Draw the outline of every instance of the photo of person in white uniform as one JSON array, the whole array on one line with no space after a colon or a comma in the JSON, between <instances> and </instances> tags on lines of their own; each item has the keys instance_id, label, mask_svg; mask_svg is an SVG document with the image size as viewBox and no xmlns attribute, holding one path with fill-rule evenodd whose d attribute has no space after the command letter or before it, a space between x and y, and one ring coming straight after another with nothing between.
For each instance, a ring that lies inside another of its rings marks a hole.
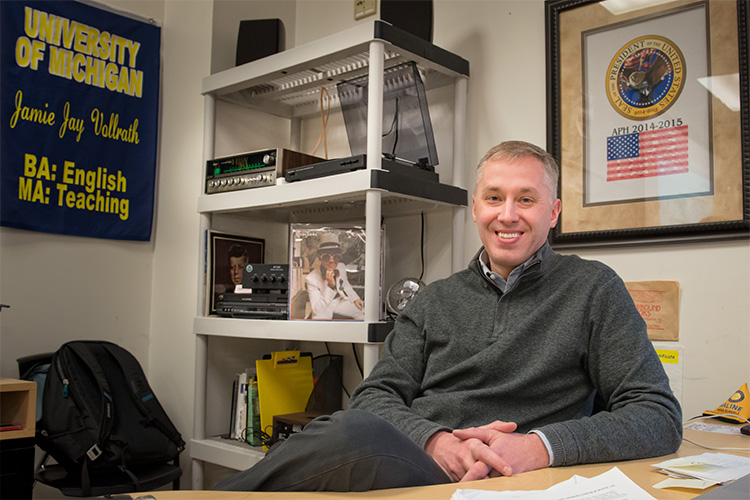
<instances>
[{"instance_id":1,"label":"photo of person in white uniform","mask_svg":"<svg viewBox=\"0 0 750 500\"><path fill-rule=\"evenodd\" d=\"M365 304L348 281L346 265L342 262L342 248L337 234L330 232L321 235L318 251L318 258L320 265L315 267L305 278L310 303L312 310L311 319L351 319L362 320L364 316L363 308Z\"/></svg>"}]
</instances>

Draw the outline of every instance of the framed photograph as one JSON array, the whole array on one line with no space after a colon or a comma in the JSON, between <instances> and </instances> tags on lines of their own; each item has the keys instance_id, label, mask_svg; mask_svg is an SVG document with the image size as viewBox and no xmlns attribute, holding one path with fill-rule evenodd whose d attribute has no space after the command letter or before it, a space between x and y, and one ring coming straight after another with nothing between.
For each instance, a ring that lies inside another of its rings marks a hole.
<instances>
[{"instance_id":1,"label":"framed photograph","mask_svg":"<svg viewBox=\"0 0 750 500\"><path fill-rule=\"evenodd\" d=\"M329 227L307 224L291 224L290 300L289 315L291 320L364 320L365 249L366 245L365 231L364 227Z\"/></svg>"},{"instance_id":2,"label":"framed photograph","mask_svg":"<svg viewBox=\"0 0 750 500\"><path fill-rule=\"evenodd\" d=\"M743 2L675 1L651 2L645 7L629 8L610 0L550 0L546 1L547 54L547 149L560 161L561 216L549 239L555 248L741 238L750 237L750 144L748 112L748 6Z\"/></svg>"},{"instance_id":3,"label":"framed photograph","mask_svg":"<svg viewBox=\"0 0 750 500\"><path fill-rule=\"evenodd\" d=\"M210 271L210 304L209 314L216 314L216 296L222 293L233 292L237 285L242 286L242 270L247 263L264 263L265 240L261 239L209 231L209 248L208 257L211 264Z\"/></svg>"}]
</instances>

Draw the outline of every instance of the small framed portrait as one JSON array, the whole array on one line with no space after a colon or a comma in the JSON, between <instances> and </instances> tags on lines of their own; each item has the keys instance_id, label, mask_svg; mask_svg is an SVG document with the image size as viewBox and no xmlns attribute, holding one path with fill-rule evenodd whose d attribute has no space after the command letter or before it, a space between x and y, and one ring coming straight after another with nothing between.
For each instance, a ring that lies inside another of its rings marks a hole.
<instances>
[{"instance_id":1,"label":"small framed portrait","mask_svg":"<svg viewBox=\"0 0 750 500\"><path fill-rule=\"evenodd\" d=\"M264 262L265 240L256 238L209 231L209 252L208 259L211 264L210 273L210 305L209 314L216 314L216 299L219 294L226 293L233 293L237 285L242 286L242 272L245 265L249 263L258 264Z\"/></svg>"}]
</instances>

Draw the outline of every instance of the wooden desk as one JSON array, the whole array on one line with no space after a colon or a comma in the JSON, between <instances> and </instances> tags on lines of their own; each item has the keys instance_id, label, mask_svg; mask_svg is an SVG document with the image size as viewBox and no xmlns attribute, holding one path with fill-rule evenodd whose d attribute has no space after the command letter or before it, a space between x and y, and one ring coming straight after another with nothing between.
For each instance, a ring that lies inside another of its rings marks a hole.
<instances>
[{"instance_id":1,"label":"wooden desk","mask_svg":"<svg viewBox=\"0 0 750 500\"><path fill-rule=\"evenodd\" d=\"M318 492L310 493L296 492L282 493L248 492L184 491L162 491L149 493L159 500L253 500L263 498L270 498L276 500L341 500L345 498L397 500L448 500L457 489L504 490L544 490L575 475L592 477L607 471L616 466L633 481L651 495L660 500L680 500L691 499L707 490L677 489L658 489L651 487L667 478L651 465L673 458L697 455L709 452L725 452L750 457L750 451L709 450L684 441L676 454L647 459L619 462L542 469L512 476L462 483L351 493ZM701 444L716 447L750 448L750 437L685 430L684 437ZM132 494L135 499L139 494Z\"/></svg>"}]
</instances>

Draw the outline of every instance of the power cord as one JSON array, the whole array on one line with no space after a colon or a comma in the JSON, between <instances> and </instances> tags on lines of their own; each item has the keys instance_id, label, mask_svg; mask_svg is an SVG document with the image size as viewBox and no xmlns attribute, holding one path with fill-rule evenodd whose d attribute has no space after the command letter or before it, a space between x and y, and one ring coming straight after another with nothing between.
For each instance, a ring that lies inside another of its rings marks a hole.
<instances>
[{"instance_id":1,"label":"power cord","mask_svg":"<svg viewBox=\"0 0 750 500\"><path fill-rule=\"evenodd\" d=\"M420 281L422 281L424 275L425 269L424 245L425 227L425 217L424 212L421 212L421 225L420 244L421 266L421 272L419 278Z\"/></svg>"},{"instance_id":2,"label":"power cord","mask_svg":"<svg viewBox=\"0 0 750 500\"><path fill-rule=\"evenodd\" d=\"M394 115L389 131L382 134L382 138L385 138L392 133L394 133L394 140L390 156L395 157L396 153L396 150L399 138L399 98L395 98L395 110Z\"/></svg>"},{"instance_id":3,"label":"power cord","mask_svg":"<svg viewBox=\"0 0 750 500\"><path fill-rule=\"evenodd\" d=\"M356 348L356 344L352 344L352 348L354 357L356 363L361 376L364 377L364 372L361 364L359 358L358 353Z\"/></svg>"},{"instance_id":4,"label":"power cord","mask_svg":"<svg viewBox=\"0 0 750 500\"><path fill-rule=\"evenodd\" d=\"M694 417L688 420L683 424L683 428L690 423L699 420L711 419L723 417L727 417L738 418L745 421L745 423L750 424L750 420L740 416L733 414L719 414L715 415L705 415ZM683 436L683 441L685 441L705 449L717 450L738 451L750 451L750 448L721 447L715 447L701 444L693 441L684 437Z\"/></svg>"},{"instance_id":5,"label":"power cord","mask_svg":"<svg viewBox=\"0 0 750 500\"><path fill-rule=\"evenodd\" d=\"M319 147L323 142L325 154L325 159L328 160L327 139L326 130L330 112L330 95L328 89L324 87L321 87L320 96L320 107L322 127L321 133L312 153L315 156ZM325 110L324 107L324 100L325 102Z\"/></svg>"},{"instance_id":6,"label":"power cord","mask_svg":"<svg viewBox=\"0 0 750 500\"><path fill-rule=\"evenodd\" d=\"M262 445L270 446L272 437L265 432L260 430L256 432L256 433L260 439ZM242 430L240 440L246 443L251 444L248 440L248 433L251 431L250 427L247 427Z\"/></svg>"}]
</instances>

